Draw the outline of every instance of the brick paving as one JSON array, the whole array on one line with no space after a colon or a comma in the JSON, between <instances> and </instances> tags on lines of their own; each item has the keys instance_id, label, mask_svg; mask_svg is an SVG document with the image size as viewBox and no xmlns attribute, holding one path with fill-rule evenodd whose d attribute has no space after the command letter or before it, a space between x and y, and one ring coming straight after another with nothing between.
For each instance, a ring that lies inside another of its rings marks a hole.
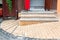
<instances>
[{"instance_id":1,"label":"brick paving","mask_svg":"<svg viewBox=\"0 0 60 40\"><path fill-rule=\"evenodd\" d=\"M37 38L33 38L22 36L14 36L13 34L9 33L2 29L0 29L0 40L60 40L60 39L45 39Z\"/></svg>"},{"instance_id":2,"label":"brick paving","mask_svg":"<svg viewBox=\"0 0 60 40\"><path fill-rule=\"evenodd\" d=\"M54 22L42 23L34 24L22 26L19 26L19 19L17 20L6 20L1 23L1 28L8 32L13 34L17 36L24 36L34 38L44 38L48 39L49 38L54 38L52 39L56 38L60 38L60 16L58 14L59 21L58 22Z\"/></svg>"},{"instance_id":3,"label":"brick paving","mask_svg":"<svg viewBox=\"0 0 60 40\"><path fill-rule=\"evenodd\" d=\"M1 28L7 31L10 30L11 33L13 29L14 30L15 27L18 27L18 20L4 20L1 24Z\"/></svg>"}]
</instances>

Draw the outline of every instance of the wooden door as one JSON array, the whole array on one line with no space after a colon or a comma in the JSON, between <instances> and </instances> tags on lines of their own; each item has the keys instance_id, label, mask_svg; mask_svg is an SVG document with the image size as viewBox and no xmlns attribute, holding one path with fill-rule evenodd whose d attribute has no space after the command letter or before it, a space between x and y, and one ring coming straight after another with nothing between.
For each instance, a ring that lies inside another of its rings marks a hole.
<instances>
[{"instance_id":1,"label":"wooden door","mask_svg":"<svg viewBox=\"0 0 60 40\"><path fill-rule=\"evenodd\" d=\"M8 13L8 7L6 1L7 0L2 0L3 6L3 17L8 16L9 11Z\"/></svg>"},{"instance_id":2,"label":"wooden door","mask_svg":"<svg viewBox=\"0 0 60 40\"><path fill-rule=\"evenodd\" d=\"M52 0L45 0L45 9L46 9L50 10L52 6Z\"/></svg>"},{"instance_id":3,"label":"wooden door","mask_svg":"<svg viewBox=\"0 0 60 40\"><path fill-rule=\"evenodd\" d=\"M16 4L16 0L12 0L12 9L11 14L9 14L8 3L7 5L6 0L2 0L3 6L3 17L5 20L5 17L12 16L16 17L16 20L18 18L17 15L18 17L17 13L16 9L17 10Z\"/></svg>"}]
</instances>

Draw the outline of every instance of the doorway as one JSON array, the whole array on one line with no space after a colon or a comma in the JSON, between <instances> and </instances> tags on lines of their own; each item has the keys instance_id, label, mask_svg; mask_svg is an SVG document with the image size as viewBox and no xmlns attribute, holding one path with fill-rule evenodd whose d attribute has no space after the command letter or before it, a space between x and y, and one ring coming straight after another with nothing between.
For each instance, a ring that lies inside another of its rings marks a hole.
<instances>
[{"instance_id":1,"label":"doorway","mask_svg":"<svg viewBox=\"0 0 60 40\"><path fill-rule=\"evenodd\" d=\"M28 0L30 1L25 0L25 9L30 10L37 10L42 11L40 10L46 11L46 9L49 10L54 10L52 9L57 10L57 0Z\"/></svg>"},{"instance_id":2,"label":"doorway","mask_svg":"<svg viewBox=\"0 0 60 40\"><path fill-rule=\"evenodd\" d=\"M44 10L45 4L45 0L30 0L30 10Z\"/></svg>"}]
</instances>

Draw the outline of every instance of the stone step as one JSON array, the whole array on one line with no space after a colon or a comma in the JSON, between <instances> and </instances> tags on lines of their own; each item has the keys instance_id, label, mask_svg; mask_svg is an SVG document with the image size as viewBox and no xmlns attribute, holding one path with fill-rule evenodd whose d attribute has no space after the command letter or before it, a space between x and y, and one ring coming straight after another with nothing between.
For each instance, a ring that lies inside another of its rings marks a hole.
<instances>
[{"instance_id":1,"label":"stone step","mask_svg":"<svg viewBox=\"0 0 60 40\"><path fill-rule=\"evenodd\" d=\"M51 21L54 22L59 20L56 18L20 18L20 21L36 21L39 22L37 21L45 22L49 22Z\"/></svg>"},{"instance_id":2,"label":"stone step","mask_svg":"<svg viewBox=\"0 0 60 40\"><path fill-rule=\"evenodd\" d=\"M56 17L58 15L52 15L42 14L44 15L40 14L41 15L37 14L22 14L24 15L19 15L19 17L25 17L23 18L28 17L45 17L43 18L48 17Z\"/></svg>"},{"instance_id":3,"label":"stone step","mask_svg":"<svg viewBox=\"0 0 60 40\"><path fill-rule=\"evenodd\" d=\"M21 14L56 14L56 11L21 11Z\"/></svg>"}]
</instances>

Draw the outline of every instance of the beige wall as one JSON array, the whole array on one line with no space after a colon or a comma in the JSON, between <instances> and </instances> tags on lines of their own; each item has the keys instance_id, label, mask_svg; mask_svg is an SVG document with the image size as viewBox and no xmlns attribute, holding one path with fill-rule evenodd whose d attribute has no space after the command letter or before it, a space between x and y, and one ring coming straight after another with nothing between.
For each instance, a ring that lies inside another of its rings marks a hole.
<instances>
[{"instance_id":1,"label":"beige wall","mask_svg":"<svg viewBox=\"0 0 60 40\"><path fill-rule=\"evenodd\" d=\"M57 12L60 13L60 0L57 0Z\"/></svg>"}]
</instances>

